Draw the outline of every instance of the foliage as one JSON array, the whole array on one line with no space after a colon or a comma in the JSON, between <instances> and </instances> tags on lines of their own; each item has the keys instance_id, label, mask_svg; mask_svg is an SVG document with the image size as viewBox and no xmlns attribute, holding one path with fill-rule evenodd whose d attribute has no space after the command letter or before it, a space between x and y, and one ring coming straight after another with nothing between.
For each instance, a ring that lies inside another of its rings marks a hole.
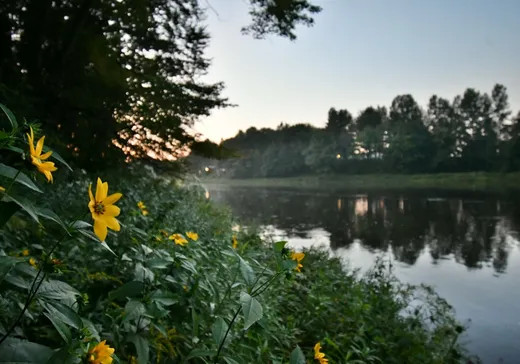
<instances>
[{"instance_id":1,"label":"foliage","mask_svg":"<svg viewBox=\"0 0 520 364\"><path fill-rule=\"evenodd\" d=\"M98 363L107 362L124 363L282 363L301 364L312 357L312 347L318 342L322 343L321 362L340 363L459 363L463 353L456 340L463 329L455 320L450 306L429 289L402 285L387 273L383 262L372 273L360 278L353 272L345 272L338 260L331 260L322 252L291 253L284 242L267 243L254 234L243 231L237 235L232 229L233 219L227 211L216 207L203 198L199 188L180 186L177 181L153 174L150 169L133 165L123 171L107 170L91 195L86 192L92 176L80 173L62 179L58 168L54 184L39 187L31 177L38 167L34 162L17 170L17 161L22 164L28 148L14 116L6 108L12 127L3 131L3 146L16 154L12 170L2 165L1 213L3 218L0 233L0 296L2 314L0 318L0 362L49 363ZM96 227L99 221L111 228L106 240ZM90 213L94 220L94 228L80 217ZM124 198L117 193L107 196L109 185L111 191L122 191ZM120 231L110 219L119 218ZM40 217L52 221L44 224Z\"/></svg>"},{"instance_id":2,"label":"foliage","mask_svg":"<svg viewBox=\"0 0 520 364\"><path fill-rule=\"evenodd\" d=\"M111 0L55 1L23 0L0 2L0 102L9 104L12 109L30 118L39 118L56 148L76 164L91 171L98 167L120 163L123 159L144 157L169 158L185 154L188 149L207 151L208 140L199 145L199 137L188 130L197 117L208 115L212 109L231 105L221 95L224 86L221 82L209 84L200 80L210 67L210 60L203 54L210 41L204 22L207 0L179 0L127 1ZM305 0L264 1L256 0L251 2L251 23L248 27L256 37L272 33L291 39L295 38L294 29L298 24L313 25L312 15L321 9Z\"/></svg>"},{"instance_id":3,"label":"foliage","mask_svg":"<svg viewBox=\"0 0 520 364\"><path fill-rule=\"evenodd\" d=\"M423 111L411 95L398 95L392 102L389 108L368 106L354 119L347 110L331 108L328 112L327 121L322 129L303 124L287 125L282 123L276 130L250 128L221 143L221 148L234 149L240 156L218 161L210 161L206 159L192 160L192 170L201 172L206 165L211 164L225 171L224 175L233 178L286 177L316 174L342 173L349 174L388 173L505 172L519 171L518 160L520 111L515 118L511 118L507 90L504 85L496 84L490 95L470 88L452 101L434 95L430 98L427 110ZM284 166L298 165L298 168L281 168L278 155L283 155Z\"/></svg>"}]
</instances>

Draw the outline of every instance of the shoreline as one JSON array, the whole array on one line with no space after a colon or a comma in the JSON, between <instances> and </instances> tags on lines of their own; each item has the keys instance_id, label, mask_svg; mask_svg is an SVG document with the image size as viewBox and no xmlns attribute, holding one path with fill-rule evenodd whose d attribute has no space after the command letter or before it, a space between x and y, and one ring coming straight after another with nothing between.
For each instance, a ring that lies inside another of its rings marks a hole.
<instances>
[{"instance_id":1,"label":"shoreline","mask_svg":"<svg viewBox=\"0 0 520 364\"><path fill-rule=\"evenodd\" d=\"M520 189L520 173L491 173L480 172L476 173L458 173L424 174L405 175L395 174L347 175L325 175L278 178L262 178L242 179L220 178L201 178L200 183L207 185L234 187L270 187L322 189L344 190L361 189L428 189L462 190L485 191L496 192Z\"/></svg>"}]
</instances>

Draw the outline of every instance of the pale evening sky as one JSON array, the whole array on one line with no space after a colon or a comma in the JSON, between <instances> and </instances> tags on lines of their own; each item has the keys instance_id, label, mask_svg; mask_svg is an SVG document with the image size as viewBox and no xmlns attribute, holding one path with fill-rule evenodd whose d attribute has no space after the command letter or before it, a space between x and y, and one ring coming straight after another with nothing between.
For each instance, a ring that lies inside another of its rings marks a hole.
<instances>
[{"instance_id":1,"label":"pale evening sky","mask_svg":"<svg viewBox=\"0 0 520 364\"><path fill-rule=\"evenodd\" d=\"M246 0L207 0L217 13L208 9L208 29L212 36L207 55L214 60L206 81L224 81L226 85L225 96L239 107L216 110L196 125L196 130L216 142L235 135L240 129L245 130L251 126L262 127L275 127L281 122L292 124L304 122L323 127L329 107L346 108L354 115L369 105L388 106L397 94L411 93L423 108L432 94L451 99L469 87L490 93L494 83L502 83L507 87L514 114L520 107L520 0L313 0L324 9L315 18L315 26L310 28L302 27L297 28L298 39L294 42L273 35L264 40L256 40L249 36L241 35L240 28L249 23Z\"/></svg>"}]
</instances>

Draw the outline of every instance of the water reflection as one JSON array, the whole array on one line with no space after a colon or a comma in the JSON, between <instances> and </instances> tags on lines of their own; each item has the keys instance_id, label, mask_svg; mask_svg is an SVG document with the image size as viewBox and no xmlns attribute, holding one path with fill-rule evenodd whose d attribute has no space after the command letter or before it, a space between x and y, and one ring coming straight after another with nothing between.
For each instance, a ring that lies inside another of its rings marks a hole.
<instances>
[{"instance_id":1,"label":"water reflection","mask_svg":"<svg viewBox=\"0 0 520 364\"><path fill-rule=\"evenodd\" d=\"M434 193L430 191L398 193L372 193L360 195L332 194L304 191L283 191L267 189L211 189L211 199L229 204L236 215L247 221L252 221L284 231L289 237L308 238L310 233L316 229L322 229L329 233L330 249L348 248L357 240L366 249L373 252L391 251L395 259L409 265L414 265L422 254L428 254L432 264L437 264L440 260L451 259L471 269L478 269L490 265L498 274L507 271L509 253L515 247L520 218L520 212L511 200L473 193L467 194Z\"/></svg>"}]
</instances>

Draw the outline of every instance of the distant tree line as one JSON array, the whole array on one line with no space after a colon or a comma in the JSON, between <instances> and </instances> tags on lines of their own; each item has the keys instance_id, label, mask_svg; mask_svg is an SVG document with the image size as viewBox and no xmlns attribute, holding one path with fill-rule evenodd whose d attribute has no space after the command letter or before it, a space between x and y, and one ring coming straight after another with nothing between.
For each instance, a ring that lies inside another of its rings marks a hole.
<instances>
[{"instance_id":1,"label":"distant tree line","mask_svg":"<svg viewBox=\"0 0 520 364\"><path fill-rule=\"evenodd\" d=\"M282 123L275 129L252 127L221 143L221 149L235 151L235 158L225 159L218 162L199 159L194 165L196 169L203 165L219 165L219 170L231 177L240 178L295 176L309 174L344 173L356 174L371 173L423 173L489 171L516 171L520 169L520 112L512 118L506 86L496 84L489 95L470 88L451 101L436 95L431 96L426 110L422 109L411 94L400 95L394 98L389 108L369 106L354 117L348 110L331 108L328 112L326 125L322 128L306 124L289 125Z\"/></svg>"}]
</instances>

